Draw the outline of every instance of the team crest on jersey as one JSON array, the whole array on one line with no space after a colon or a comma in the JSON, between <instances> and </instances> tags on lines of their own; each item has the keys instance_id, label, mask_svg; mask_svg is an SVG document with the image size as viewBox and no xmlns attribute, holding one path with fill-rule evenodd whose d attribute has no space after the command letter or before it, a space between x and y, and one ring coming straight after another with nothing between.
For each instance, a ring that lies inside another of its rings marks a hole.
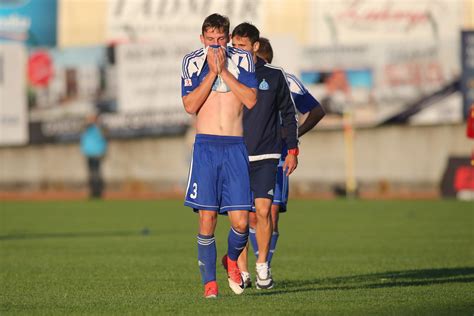
<instances>
[{"instance_id":1,"label":"team crest on jersey","mask_svg":"<svg viewBox=\"0 0 474 316\"><path fill-rule=\"evenodd\" d=\"M184 82L184 86L188 87L191 86L192 86L192 80L190 79L185 79Z\"/></svg>"},{"instance_id":2,"label":"team crest on jersey","mask_svg":"<svg viewBox=\"0 0 474 316\"><path fill-rule=\"evenodd\" d=\"M262 80L259 85L259 90L269 90L269 84L265 81L267 80L263 79Z\"/></svg>"}]
</instances>

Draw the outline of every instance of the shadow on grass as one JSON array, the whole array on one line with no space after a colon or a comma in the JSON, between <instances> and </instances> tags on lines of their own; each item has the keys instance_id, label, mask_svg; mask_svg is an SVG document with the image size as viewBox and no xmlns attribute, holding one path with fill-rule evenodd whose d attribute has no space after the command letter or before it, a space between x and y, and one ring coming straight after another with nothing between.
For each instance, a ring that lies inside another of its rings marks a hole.
<instances>
[{"instance_id":1,"label":"shadow on grass","mask_svg":"<svg viewBox=\"0 0 474 316\"><path fill-rule=\"evenodd\" d=\"M309 280L286 280L276 281L277 289L268 291L255 293L249 295L274 295L288 293L319 291L369 289L416 286L420 286L451 283L467 283L474 282L474 267L462 267L460 268L449 268L427 269L400 271L392 271L380 273L328 278L315 279Z\"/></svg>"},{"instance_id":2,"label":"shadow on grass","mask_svg":"<svg viewBox=\"0 0 474 316\"><path fill-rule=\"evenodd\" d=\"M51 233L21 233L5 235L0 235L0 241L22 240L29 239L38 239L61 238L73 238L96 237L119 237L140 236L149 235L151 231L144 229L140 231L121 231L99 232L73 232Z\"/></svg>"}]
</instances>

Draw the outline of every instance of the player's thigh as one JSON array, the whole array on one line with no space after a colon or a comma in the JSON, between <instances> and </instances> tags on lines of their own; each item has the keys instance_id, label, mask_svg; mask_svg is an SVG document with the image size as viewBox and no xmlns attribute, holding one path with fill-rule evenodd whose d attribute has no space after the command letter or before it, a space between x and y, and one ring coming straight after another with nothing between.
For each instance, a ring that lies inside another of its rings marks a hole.
<instances>
[{"instance_id":1,"label":"player's thigh","mask_svg":"<svg viewBox=\"0 0 474 316\"><path fill-rule=\"evenodd\" d=\"M270 160L266 161L251 163L250 168L250 180L253 197L255 200L259 198L263 198L273 200L274 196L274 189L276 181L277 166L277 161Z\"/></svg>"},{"instance_id":2,"label":"player's thigh","mask_svg":"<svg viewBox=\"0 0 474 316\"><path fill-rule=\"evenodd\" d=\"M244 144L240 144L228 149L228 153L220 174L221 192L221 210L226 212L229 211L235 211L250 210L252 198L250 188L250 183L248 159L247 152Z\"/></svg>"},{"instance_id":3,"label":"player's thigh","mask_svg":"<svg viewBox=\"0 0 474 316\"><path fill-rule=\"evenodd\" d=\"M217 178L217 169L214 162L213 156L213 147L206 144L194 144L193 157L191 162L186 193L185 203L197 209L218 210L218 202L216 186Z\"/></svg>"}]
</instances>

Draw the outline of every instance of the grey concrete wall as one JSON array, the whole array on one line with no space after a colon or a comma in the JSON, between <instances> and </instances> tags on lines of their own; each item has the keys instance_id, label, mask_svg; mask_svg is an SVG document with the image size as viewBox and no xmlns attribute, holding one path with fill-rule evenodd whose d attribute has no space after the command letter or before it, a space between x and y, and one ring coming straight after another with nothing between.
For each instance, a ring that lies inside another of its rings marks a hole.
<instances>
[{"instance_id":1,"label":"grey concrete wall","mask_svg":"<svg viewBox=\"0 0 474 316\"><path fill-rule=\"evenodd\" d=\"M354 141L355 173L358 182L368 186L383 182L399 185L436 187L441 179L447 160L449 156L469 156L474 146L474 142L466 138L464 124L436 126L393 126L356 130ZM136 189L151 190L171 188L182 189L186 184L190 151L190 146L184 137L174 137L123 141L115 140L110 142L108 154L104 162L104 175L107 182L117 189L121 186L136 186ZM11 187L43 187L51 184L80 187L86 180L86 168L84 159L81 155L78 144L51 144L49 145L0 148L0 186L4 188ZM292 185L301 185L304 191L310 191L318 187L323 190L336 183L344 184L345 174L345 152L343 132L339 130L320 130L316 129L304 136L301 140L300 165L292 177Z\"/></svg>"}]
</instances>

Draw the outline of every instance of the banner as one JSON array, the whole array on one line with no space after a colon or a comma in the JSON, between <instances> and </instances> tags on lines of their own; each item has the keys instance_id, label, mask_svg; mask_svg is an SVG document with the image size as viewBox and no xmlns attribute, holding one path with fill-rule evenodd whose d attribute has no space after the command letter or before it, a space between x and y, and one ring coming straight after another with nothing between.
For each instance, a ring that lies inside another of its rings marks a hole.
<instances>
[{"instance_id":1,"label":"banner","mask_svg":"<svg viewBox=\"0 0 474 316\"><path fill-rule=\"evenodd\" d=\"M58 49L38 49L30 51L28 66L28 100L30 121L29 125L30 143L62 142L70 142L78 140L83 129L86 117L94 112L101 113L100 120L109 137L120 138L183 134L189 124L190 116L186 114L181 105L179 73L180 65L172 63L156 50L158 46L130 45L117 48L118 57L115 61L115 49L97 46L93 47Z\"/></svg>"},{"instance_id":2,"label":"banner","mask_svg":"<svg viewBox=\"0 0 474 316\"><path fill-rule=\"evenodd\" d=\"M6 1L0 1L0 41L18 41L26 43L29 46L55 46L57 33L56 29L57 19L57 0L8 0Z\"/></svg>"},{"instance_id":3,"label":"banner","mask_svg":"<svg viewBox=\"0 0 474 316\"><path fill-rule=\"evenodd\" d=\"M234 0L230 1L216 0L175 0L171 1L163 0L109 0L107 14L107 37L108 41L131 42L158 42L186 47L186 50L192 51L200 46L199 38L203 21L206 16L216 12L228 16L231 23L231 29L238 24L245 21L251 22L257 25L261 24L260 17L264 9L261 0Z\"/></svg>"},{"instance_id":4,"label":"banner","mask_svg":"<svg viewBox=\"0 0 474 316\"><path fill-rule=\"evenodd\" d=\"M25 79L26 52L24 46L18 43L12 43L6 44L4 43L0 45L0 145L22 145L28 143L28 126L27 105L25 89L26 84Z\"/></svg>"}]
</instances>

